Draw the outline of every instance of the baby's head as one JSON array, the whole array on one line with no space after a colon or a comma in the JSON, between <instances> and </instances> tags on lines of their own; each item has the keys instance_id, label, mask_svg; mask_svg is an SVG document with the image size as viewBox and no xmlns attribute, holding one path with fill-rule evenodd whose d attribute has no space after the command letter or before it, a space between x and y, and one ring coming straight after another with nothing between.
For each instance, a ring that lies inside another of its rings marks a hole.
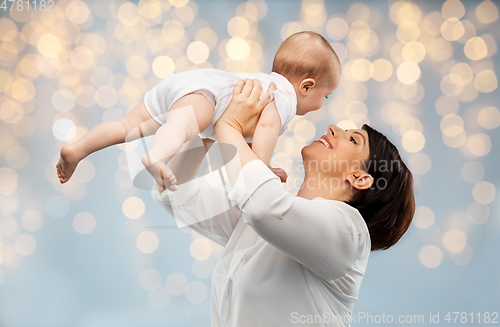
<instances>
[{"instance_id":1,"label":"baby's head","mask_svg":"<svg viewBox=\"0 0 500 327\"><path fill-rule=\"evenodd\" d=\"M277 52L274 59L272 71L277 73L287 78L294 87L297 97L297 115L303 115L309 112L317 110L321 108L324 99L336 89L340 80L341 67L340 62L335 52L326 39L317 33L309 31L305 31L291 35L282 43Z\"/></svg>"}]
</instances>

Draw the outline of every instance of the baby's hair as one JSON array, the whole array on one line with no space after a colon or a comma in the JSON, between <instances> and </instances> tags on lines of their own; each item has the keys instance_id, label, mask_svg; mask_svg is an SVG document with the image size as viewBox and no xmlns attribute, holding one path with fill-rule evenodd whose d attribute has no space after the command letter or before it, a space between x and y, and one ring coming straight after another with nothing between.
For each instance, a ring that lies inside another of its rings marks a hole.
<instances>
[{"instance_id":1,"label":"baby's hair","mask_svg":"<svg viewBox=\"0 0 500 327\"><path fill-rule=\"evenodd\" d=\"M314 78L320 84L327 83L331 80L333 71L337 64L340 74L340 61L337 55L331 46L325 38L319 34L311 31L303 31L291 35L281 44L275 56L272 71L277 73L285 77L291 81L308 78Z\"/></svg>"}]
</instances>

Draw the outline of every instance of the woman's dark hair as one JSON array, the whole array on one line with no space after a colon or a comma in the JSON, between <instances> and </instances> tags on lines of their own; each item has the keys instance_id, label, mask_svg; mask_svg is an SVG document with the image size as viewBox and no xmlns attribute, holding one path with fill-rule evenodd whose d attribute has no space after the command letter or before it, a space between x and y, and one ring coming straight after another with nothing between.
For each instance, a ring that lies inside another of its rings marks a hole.
<instances>
[{"instance_id":1,"label":"woman's dark hair","mask_svg":"<svg viewBox=\"0 0 500 327\"><path fill-rule=\"evenodd\" d=\"M410 226L415 211L414 186L412 174L402 160L398 150L384 135L365 124L361 128L367 132L369 140L369 159L365 166L366 171L373 177L374 181L371 188L357 192L351 200L346 202L358 210L366 222L371 237L371 251L385 250L397 243Z\"/></svg>"}]
</instances>

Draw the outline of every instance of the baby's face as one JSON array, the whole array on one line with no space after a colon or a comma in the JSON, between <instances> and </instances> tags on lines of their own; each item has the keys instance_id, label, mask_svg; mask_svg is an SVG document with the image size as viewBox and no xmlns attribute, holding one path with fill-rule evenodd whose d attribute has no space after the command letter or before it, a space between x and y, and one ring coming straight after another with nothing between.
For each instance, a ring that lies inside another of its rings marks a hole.
<instances>
[{"instance_id":1,"label":"baby's face","mask_svg":"<svg viewBox=\"0 0 500 327\"><path fill-rule=\"evenodd\" d=\"M309 112L315 111L321 108L325 99L336 89L338 85L338 80L334 83L329 85L321 85L313 87L305 96L299 92L295 92L297 93L297 115L303 115Z\"/></svg>"}]
</instances>

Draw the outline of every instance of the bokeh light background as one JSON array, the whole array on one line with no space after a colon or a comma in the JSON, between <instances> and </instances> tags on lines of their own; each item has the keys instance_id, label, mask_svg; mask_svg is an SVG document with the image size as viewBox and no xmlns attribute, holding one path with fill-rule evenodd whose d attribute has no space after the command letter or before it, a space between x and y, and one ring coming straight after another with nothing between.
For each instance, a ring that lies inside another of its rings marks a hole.
<instances>
[{"instance_id":1,"label":"bokeh light background","mask_svg":"<svg viewBox=\"0 0 500 327\"><path fill-rule=\"evenodd\" d=\"M0 12L0 326L210 326L210 275L222 248L192 231L159 227L173 224L173 220L152 199L149 192L132 187L124 146L118 146L89 156L79 166L71 181L61 186L56 177L55 167L62 145L74 142L101 121L121 118L141 101L144 94L163 78L175 72L210 67L231 71L270 72L274 52L288 35L301 30L314 30L325 36L337 52L342 64L342 82L321 110L293 120L286 134L280 137L272 164L285 167L289 173L288 190L296 192L300 178L300 148L324 133L329 123L352 129L367 122L387 135L398 147L416 179L417 209L414 221L406 235L394 248L371 256L354 313L420 315L441 312L441 323L450 310L471 313L500 311L500 250L498 146L500 120L498 82L499 1L319 1L210 1L206 0L76 1L56 0L50 11L27 9Z\"/></svg>"}]
</instances>

